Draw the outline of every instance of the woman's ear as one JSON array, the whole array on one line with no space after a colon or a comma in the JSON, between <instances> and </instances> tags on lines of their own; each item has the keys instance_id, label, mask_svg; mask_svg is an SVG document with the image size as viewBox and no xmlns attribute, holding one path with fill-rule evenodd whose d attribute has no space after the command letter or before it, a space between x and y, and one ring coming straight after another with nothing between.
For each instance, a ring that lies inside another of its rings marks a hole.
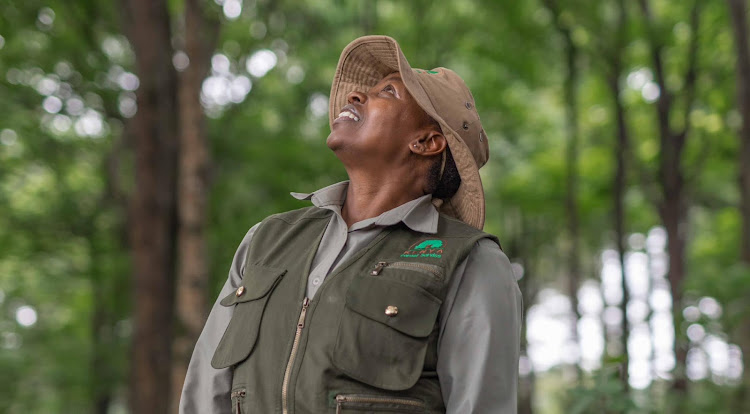
<instances>
[{"instance_id":1,"label":"woman's ear","mask_svg":"<svg viewBox=\"0 0 750 414\"><path fill-rule=\"evenodd\" d=\"M413 153L425 156L431 156L440 154L445 150L447 143L445 137L439 132L432 130L420 138L414 140L409 143L409 149Z\"/></svg>"}]
</instances>

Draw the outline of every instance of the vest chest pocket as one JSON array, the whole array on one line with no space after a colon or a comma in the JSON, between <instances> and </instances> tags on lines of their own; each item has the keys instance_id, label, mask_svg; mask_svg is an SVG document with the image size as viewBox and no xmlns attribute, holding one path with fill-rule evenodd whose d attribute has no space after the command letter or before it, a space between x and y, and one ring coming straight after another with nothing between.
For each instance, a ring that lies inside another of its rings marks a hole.
<instances>
[{"instance_id":1,"label":"vest chest pocket","mask_svg":"<svg viewBox=\"0 0 750 414\"><path fill-rule=\"evenodd\" d=\"M387 390L404 390L412 387L421 375L427 350L428 338L435 326L442 301L422 288L395 280L364 276L354 280L347 292L345 309L342 315L332 359L333 365L350 377L370 385Z\"/></svg>"},{"instance_id":2,"label":"vest chest pocket","mask_svg":"<svg viewBox=\"0 0 750 414\"><path fill-rule=\"evenodd\" d=\"M238 289L222 299L219 304L226 307L234 306L234 310L229 324L212 358L211 365L215 368L225 368L236 364L246 359L253 349L257 340L262 316L270 294L286 272L287 270L256 265L249 265L245 268L243 283Z\"/></svg>"}]
</instances>

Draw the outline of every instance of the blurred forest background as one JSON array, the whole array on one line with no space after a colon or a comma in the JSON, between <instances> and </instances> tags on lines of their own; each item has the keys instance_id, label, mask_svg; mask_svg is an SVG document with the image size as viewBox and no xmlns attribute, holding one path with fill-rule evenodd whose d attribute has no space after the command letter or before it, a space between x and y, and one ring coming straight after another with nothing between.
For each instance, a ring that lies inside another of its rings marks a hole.
<instances>
[{"instance_id":1,"label":"blurred forest background","mask_svg":"<svg viewBox=\"0 0 750 414\"><path fill-rule=\"evenodd\" d=\"M519 413L750 413L750 156L750 55L747 0L456 0L452 1L344 0L7 0L0 2L0 413L173 413L194 341L226 276L232 256L247 229L269 214L305 206L288 195L288 191L310 191L345 178L345 173L326 146L329 87L341 49L359 35L380 33L397 38L414 68L450 67L462 75L472 89L491 145L490 162L482 171L488 202L487 230L498 235L515 268L524 297L525 321L519 377Z\"/></svg>"}]
</instances>

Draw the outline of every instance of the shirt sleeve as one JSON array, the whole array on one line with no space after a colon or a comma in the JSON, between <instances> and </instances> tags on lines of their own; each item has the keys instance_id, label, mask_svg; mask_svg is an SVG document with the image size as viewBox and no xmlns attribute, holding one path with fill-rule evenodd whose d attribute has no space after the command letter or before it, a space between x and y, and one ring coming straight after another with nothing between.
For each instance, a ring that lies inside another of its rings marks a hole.
<instances>
[{"instance_id":1,"label":"shirt sleeve","mask_svg":"<svg viewBox=\"0 0 750 414\"><path fill-rule=\"evenodd\" d=\"M438 343L437 370L447 414L495 413L500 414L517 414L517 404L518 364L523 310L522 296L508 258L496 243L488 239L480 239L466 258L456 269L440 314L441 331Z\"/></svg>"},{"instance_id":2,"label":"shirt sleeve","mask_svg":"<svg viewBox=\"0 0 750 414\"><path fill-rule=\"evenodd\" d=\"M243 278L246 253L254 233L260 223L258 223L247 232L236 252L230 268L228 278L212 308L206 323L196 343L188 368L179 405L179 414L201 414L205 413L220 414L231 414L231 401L230 397L232 381L232 368L215 369L210 365L213 355L231 319L234 307L222 307L219 303L221 299L238 288Z\"/></svg>"}]
</instances>

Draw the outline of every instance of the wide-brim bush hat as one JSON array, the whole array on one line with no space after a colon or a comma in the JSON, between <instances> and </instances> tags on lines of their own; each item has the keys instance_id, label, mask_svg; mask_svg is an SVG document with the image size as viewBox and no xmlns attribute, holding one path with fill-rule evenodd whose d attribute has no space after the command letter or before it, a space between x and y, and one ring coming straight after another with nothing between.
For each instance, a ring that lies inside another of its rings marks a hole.
<instances>
[{"instance_id":1,"label":"wide-brim bush hat","mask_svg":"<svg viewBox=\"0 0 750 414\"><path fill-rule=\"evenodd\" d=\"M461 185L451 198L435 203L441 211L481 230L485 220L485 198L479 170L488 160L489 152L487 137L482 127L472 94L462 79L452 70L440 67L429 70L411 68L396 40L387 36L365 36L356 39L344 48L340 57L332 85L329 104L329 120L331 127L336 116L347 102L347 95L353 91L366 92L388 74L398 71L409 92L424 111L440 124L461 178Z\"/></svg>"}]
</instances>

